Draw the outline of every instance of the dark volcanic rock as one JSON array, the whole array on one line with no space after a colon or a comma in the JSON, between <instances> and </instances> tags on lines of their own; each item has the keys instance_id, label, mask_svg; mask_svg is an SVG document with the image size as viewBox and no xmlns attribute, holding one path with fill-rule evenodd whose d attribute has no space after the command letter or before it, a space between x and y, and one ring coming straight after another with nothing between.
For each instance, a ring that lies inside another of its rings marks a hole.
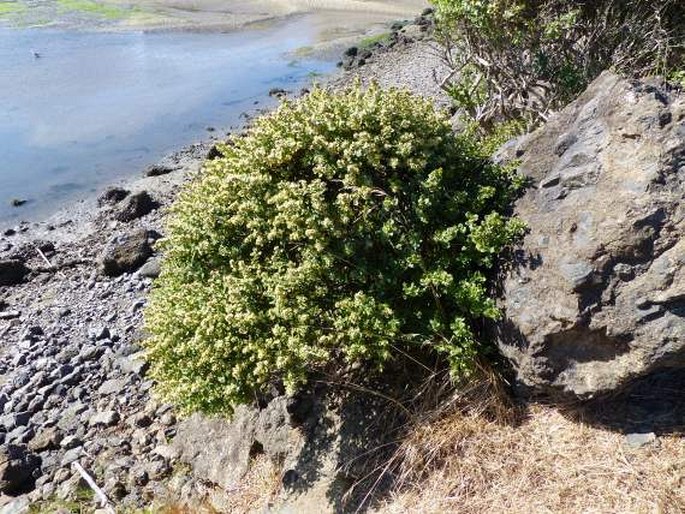
<instances>
[{"instance_id":1,"label":"dark volcanic rock","mask_svg":"<svg viewBox=\"0 0 685 514\"><path fill-rule=\"evenodd\" d=\"M208 152L206 158L206 160L214 160L219 158L223 156L223 155L219 149L216 145L213 145Z\"/></svg>"},{"instance_id":2,"label":"dark volcanic rock","mask_svg":"<svg viewBox=\"0 0 685 514\"><path fill-rule=\"evenodd\" d=\"M115 217L118 221L127 222L137 219L149 213L158 207L158 205L149 194L146 190L141 192L131 195L118 211L115 215Z\"/></svg>"},{"instance_id":3,"label":"dark volcanic rock","mask_svg":"<svg viewBox=\"0 0 685 514\"><path fill-rule=\"evenodd\" d=\"M106 249L101 259L101 268L103 273L108 276L117 276L129 272L133 272L142 266L152 254L152 249L149 242L150 236L150 232L146 230L139 230L126 236L121 240Z\"/></svg>"},{"instance_id":4,"label":"dark volcanic rock","mask_svg":"<svg viewBox=\"0 0 685 514\"><path fill-rule=\"evenodd\" d=\"M98 206L110 205L114 205L120 202L127 197L131 192L121 187L110 187L103 192L98 199Z\"/></svg>"},{"instance_id":5,"label":"dark volcanic rock","mask_svg":"<svg viewBox=\"0 0 685 514\"><path fill-rule=\"evenodd\" d=\"M287 96L287 92L285 89L279 88L273 88L268 92L269 96L277 98L283 98Z\"/></svg>"},{"instance_id":6,"label":"dark volcanic rock","mask_svg":"<svg viewBox=\"0 0 685 514\"><path fill-rule=\"evenodd\" d=\"M179 168L161 163L157 163L150 166L145 170L145 176L150 177L165 175L170 173Z\"/></svg>"},{"instance_id":7,"label":"dark volcanic rock","mask_svg":"<svg viewBox=\"0 0 685 514\"><path fill-rule=\"evenodd\" d=\"M24 490L30 488L33 473L40 467L40 458L27 451L26 447L17 445L10 444L0 447L0 492L7 494L13 494Z\"/></svg>"},{"instance_id":8,"label":"dark volcanic rock","mask_svg":"<svg viewBox=\"0 0 685 514\"><path fill-rule=\"evenodd\" d=\"M21 260L9 259L7 260L0 260L0 286L15 285L23 281L30 271Z\"/></svg>"},{"instance_id":9,"label":"dark volcanic rock","mask_svg":"<svg viewBox=\"0 0 685 514\"><path fill-rule=\"evenodd\" d=\"M665 367L682 367L685 362L685 228L685 180L685 127L680 120L685 119L685 94L657 80L628 82L606 71L579 98L539 130L523 139L513 151L519 155L520 169L534 184L516 205L516 213L530 228L510 273L503 279L505 317L499 328L499 346L511 361L522 383L539 391L588 397L621 388L635 378Z\"/></svg>"}]
</instances>

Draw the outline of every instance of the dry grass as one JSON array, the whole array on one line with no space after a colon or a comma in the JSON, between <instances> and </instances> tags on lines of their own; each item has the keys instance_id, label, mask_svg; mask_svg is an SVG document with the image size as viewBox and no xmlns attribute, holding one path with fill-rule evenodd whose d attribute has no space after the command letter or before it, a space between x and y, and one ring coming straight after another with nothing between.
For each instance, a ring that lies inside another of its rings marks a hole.
<instances>
[{"instance_id":1,"label":"dry grass","mask_svg":"<svg viewBox=\"0 0 685 514\"><path fill-rule=\"evenodd\" d=\"M533 513L685 513L685 445L679 437L661 437L657 443L639 450L629 450L624 446L625 436L570 419L554 408L535 405L524 414L511 409L504 420L493 415L493 403L503 413L501 400L485 399L486 408L475 412L457 409L412 431L396 455L401 487L378 509L378 513Z\"/></svg>"},{"instance_id":2,"label":"dry grass","mask_svg":"<svg viewBox=\"0 0 685 514\"><path fill-rule=\"evenodd\" d=\"M434 376L416 388L409 430L403 430L398 450L375 471L394 478L392 490L372 511L376 514L415 513L420 514L520 514L673 514L685 512L685 440L675 435L660 436L656 443L637 450L627 448L623 434L582 421L582 411L569 407L561 409L539 404L524 406L513 404L501 379L493 372L483 369L477 379L453 392L448 380ZM241 486L216 510L206 509L201 512L266 512L281 486L279 468L262 456L258 456ZM605 403L613 420L628 418L616 403ZM379 489L362 491L365 506L384 492ZM170 510L168 514L194 514L200 510Z\"/></svg>"},{"instance_id":3,"label":"dry grass","mask_svg":"<svg viewBox=\"0 0 685 514\"><path fill-rule=\"evenodd\" d=\"M261 454L254 457L247 473L238 486L232 490L226 491L208 484L201 493L202 499L196 499L193 504L187 504L177 503L150 509L149 514L219 514L223 513L242 514L261 512L267 512L271 503L279 491L281 484L281 478L280 467L271 461L267 456Z\"/></svg>"},{"instance_id":4,"label":"dry grass","mask_svg":"<svg viewBox=\"0 0 685 514\"><path fill-rule=\"evenodd\" d=\"M227 495L225 502L221 506L221 511L233 513L267 512L270 503L278 492L281 485L281 468L265 455L259 455L253 459L247 474L242 480L239 488Z\"/></svg>"}]
</instances>

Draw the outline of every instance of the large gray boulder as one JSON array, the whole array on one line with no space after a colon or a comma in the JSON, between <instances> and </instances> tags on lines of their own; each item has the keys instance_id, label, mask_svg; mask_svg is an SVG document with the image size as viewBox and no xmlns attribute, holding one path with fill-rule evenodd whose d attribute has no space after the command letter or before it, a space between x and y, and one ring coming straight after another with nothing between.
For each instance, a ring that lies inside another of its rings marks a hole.
<instances>
[{"instance_id":1,"label":"large gray boulder","mask_svg":"<svg viewBox=\"0 0 685 514\"><path fill-rule=\"evenodd\" d=\"M627 81L605 71L582 96L538 130L507 150L521 161L520 170L531 179L532 186L517 203L516 212L531 228L511 268L502 279L504 318L499 327L498 340L502 352L512 361L520 382L539 391L587 397L619 389L629 381L663 367L683 366L685 359L685 196L685 94L659 81Z\"/></svg>"}]
</instances>

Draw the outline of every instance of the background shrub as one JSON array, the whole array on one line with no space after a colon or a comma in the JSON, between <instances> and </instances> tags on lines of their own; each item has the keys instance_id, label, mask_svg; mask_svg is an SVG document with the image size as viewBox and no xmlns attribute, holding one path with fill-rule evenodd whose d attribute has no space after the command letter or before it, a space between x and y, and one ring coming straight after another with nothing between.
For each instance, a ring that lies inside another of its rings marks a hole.
<instances>
[{"instance_id":1,"label":"background shrub","mask_svg":"<svg viewBox=\"0 0 685 514\"><path fill-rule=\"evenodd\" d=\"M451 74L443 78L442 85L469 115L487 127L494 122L512 119L522 119L532 125L545 120L550 112L568 103L604 70L610 68L629 75L667 75L674 70L682 69L685 62L685 2L677 0L433 0L437 8L438 32L444 44L446 59L452 70Z\"/></svg>"},{"instance_id":2,"label":"background shrub","mask_svg":"<svg viewBox=\"0 0 685 514\"><path fill-rule=\"evenodd\" d=\"M206 163L203 175L184 189L168 218L162 270L146 312L151 370L161 393L187 410L228 411L238 403L251 401L272 382L281 381L292 391L313 371L338 373L354 362L378 369L396 354L426 348L444 355L456 375L467 373L479 349L473 330L474 319L497 316L495 305L487 296L484 272L492 266L494 257L522 231L521 224L503 215L519 185L512 172L489 163L471 136L454 137L446 116L428 102L404 91L357 87L337 95L318 89L295 103L284 103L277 111L258 120L244 137L237 137L222 148L223 157Z\"/></svg>"}]
</instances>

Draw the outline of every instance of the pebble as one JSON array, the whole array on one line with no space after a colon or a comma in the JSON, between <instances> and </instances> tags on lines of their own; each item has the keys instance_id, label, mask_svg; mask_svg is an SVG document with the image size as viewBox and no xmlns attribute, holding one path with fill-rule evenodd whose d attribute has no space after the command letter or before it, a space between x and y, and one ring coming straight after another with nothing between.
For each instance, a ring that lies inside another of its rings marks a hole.
<instances>
[{"instance_id":1,"label":"pebble","mask_svg":"<svg viewBox=\"0 0 685 514\"><path fill-rule=\"evenodd\" d=\"M79 459L83 451L83 446L78 446L65 452L63 456L61 461L61 465L65 467L68 466Z\"/></svg>"},{"instance_id":2,"label":"pebble","mask_svg":"<svg viewBox=\"0 0 685 514\"><path fill-rule=\"evenodd\" d=\"M630 449L636 450L652 444L656 442L657 440L656 434L652 432L646 433L635 433L627 434L625 438L625 445Z\"/></svg>"},{"instance_id":3,"label":"pebble","mask_svg":"<svg viewBox=\"0 0 685 514\"><path fill-rule=\"evenodd\" d=\"M110 338L110 332L108 327L104 326L97 326L99 327L94 327L89 330L89 338L94 341L99 341Z\"/></svg>"},{"instance_id":4,"label":"pebble","mask_svg":"<svg viewBox=\"0 0 685 514\"><path fill-rule=\"evenodd\" d=\"M78 436L74 435L71 435L64 437L60 443L61 448L68 450L81 446L82 446L83 442Z\"/></svg>"},{"instance_id":5,"label":"pebble","mask_svg":"<svg viewBox=\"0 0 685 514\"><path fill-rule=\"evenodd\" d=\"M107 427L115 425L120 421L120 415L116 411L110 410L98 412L92 416L89 420L89 426L93 427L98 426L103 426Z\"/></svg>"}]
</instances>

